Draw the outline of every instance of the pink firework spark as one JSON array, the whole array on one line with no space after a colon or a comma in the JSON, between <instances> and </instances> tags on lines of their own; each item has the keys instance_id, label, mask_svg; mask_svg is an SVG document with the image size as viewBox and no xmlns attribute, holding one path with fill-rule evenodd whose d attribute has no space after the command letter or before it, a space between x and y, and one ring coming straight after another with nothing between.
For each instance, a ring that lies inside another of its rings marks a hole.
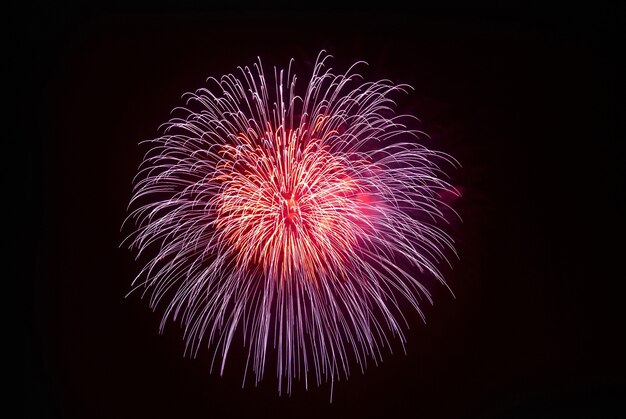
<instances>
[{"instance_id":1,"label":"pink firework spark","mask_svg":"<svg viewBox=\"0 0 626 419\"><path fill-rule=\"evenodd\" d=\"M275 70L271 87L260 62L218 79L209 78L210 86L186 95L186 103L166 125L163 135L153 141L136 177L129 218L135 219L136 229L127 240L138 257L149 249L156 249L133 283L134 289L143 288L152 308L165 306L161 330L169 319L182 323L187 353L195 357L202 344L210 348L222 374L236 333L241 333L256 384L263 377L269 345L276 357L278 389L291 393L293 378L303 378L306 387L312 371L317 384L349 375L352 360L364 371L368 361L378 363L393 336L405 345L404 330L408 325L399 301L404 300L423 318L418 301L422 296L433 302L419 278L429 274L446 284L437 266L454 250L451 239L438 225L445 220L442 209L449 208L440 196L454 190L444 178L440 163L457 164L449 155L427 149L416 142L423 133L407 127L416 119L408 115L395 115L393 95L405 92L408 87L385 80L365 83L355 71L358 62L342 75L326 67L329 56L321 52L303 96L296 93L296 78L289 64L287 72Z\"/></svg>"}]
</instances>

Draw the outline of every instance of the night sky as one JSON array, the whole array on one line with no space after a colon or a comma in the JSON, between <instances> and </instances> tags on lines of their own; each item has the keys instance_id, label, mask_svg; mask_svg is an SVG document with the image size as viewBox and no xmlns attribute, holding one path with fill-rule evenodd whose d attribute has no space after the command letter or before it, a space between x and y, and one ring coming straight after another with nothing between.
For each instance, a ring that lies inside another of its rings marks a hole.
<instances>
[{"instance_id":1,"label":"night sky","mask_svg":"<svg viewBox=\"0 0 626 419\"><path fill-rule=\"evenodd\" d=\"M16 169L4 178L17 188L10 207L22 221L9 220L15 246L25 253L16 274L4 280L26 284L18 311L18 346L23 399L19 404L26 417L79 418L281 417L308 418L382 417L461 418L625 417L624 272L624 166L618 142L618 27L625 23L613 9L432 8L332 9L322 7L233 9L212 7L120 6L105 3L91 8L48 8L32 6L13 17L10 91L16 93L11 137L5 150ZM306 390L297 382L291 397L278 396L274 370L268 370L262 383L241 388L243 351L235 347L224 376L209 373L210 353L204 350L197 359L184 358L181 329L171 322L162 336L157 332L162 311L152 312L138 294L124 298L141 266L127 248L118 248L128 230L120 232L136 171L145 150L137 142L155 137L184 93L203 86L207 77L224 75L261 58L266 68L286 66L291 57L306 68L323 48L333 55L332 66L340 72L357 60L366 60L365 77L410 84L415 90L398 101L399 110L420 117L420 128L431 136L426 145L457 157L463 168L449 171L454 184L462 188L463 198L455 204L464 222L450 226L460 257L445 273L455 297L444 286L427 280L436 304L424 307L426 324L413 317L404 355L398 342L382 364L335 383L332 403L328 384Z\"/></svg>"}]
</instances>

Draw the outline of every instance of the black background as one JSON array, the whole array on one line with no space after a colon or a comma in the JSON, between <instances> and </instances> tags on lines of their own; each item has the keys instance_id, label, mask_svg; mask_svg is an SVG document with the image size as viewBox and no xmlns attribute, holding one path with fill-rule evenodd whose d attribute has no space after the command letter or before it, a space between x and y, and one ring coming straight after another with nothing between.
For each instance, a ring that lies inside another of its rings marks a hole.
<instances>
[{"instance_id":1,"label":"black background","mask_svg":"<svg viewBox=\"0 0 626 419\"><path fill-rule=\"evenodd\" d=\"M15 48L8 67L14 72L7 88L16 95L7 154L15 147L5 182L18 186L9 208L26 219L8 226L17 232L13 246L26 252L14 278L25 284L25 304L19 304L22 389L21 411L28 417L99 418L248 417L421 417L425 418L610 417L624 416L623 267L624 170L618 145L618 29L621 23L617 10L597 4L594 9L497 7L459 8L389 6L347 7L261 7L241 9L196 4L177 8L147 4L123 7L106 3L88 8L31 7L12 17L10 42ZM323 48L335 57L331 64L341 72L356 60L368 61L367 78L387 78L412 85L416 90L399 101L400 110L418 115L431 139L428 145L454 155L464 167L451 173L464 196L456 205L464 221L451 227L461 257L446 274L456 299L443 286L431 285L436 305L425 308L428 323L412 322L405 357L398 344L383 364L335 383L333 404L329 404L329 385L305 390L298 384L291 397L278 397L272 370L257 388L249 384L242 390L236 354L223 377L209 373L208 351L196 359L184 359L180 329L172 323L161 336L157 332L161 312L152 313L138 296L124 297L139 267L129 250L117 248L125 233L119 231L131 191L131 182L144 151L137 142L154 137L183 93L202 86L207 76L220 76L261 57L266 68L286 65L291 57L306 67Z\"/></svg>"}]
</instances>

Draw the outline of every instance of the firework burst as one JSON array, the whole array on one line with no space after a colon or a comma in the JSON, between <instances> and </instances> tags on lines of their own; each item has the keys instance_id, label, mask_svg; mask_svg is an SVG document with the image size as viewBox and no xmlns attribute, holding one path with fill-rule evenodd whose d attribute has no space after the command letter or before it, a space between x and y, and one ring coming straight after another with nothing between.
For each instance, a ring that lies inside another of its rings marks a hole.
<instances>
[{"instance_id":1,"label":"firework burst","mask_svg":"<svg viewBox=\"0 0 626 419\"><path fill-rule=\"evenodd\" d=\"M127 240L138 256L146 253L147 262L133 283L135 289L143 289L152 307L165 306L160 330L170 320L182 323L187 353L195 357L202 345L212 349L212 365L222 373L235 336L240 332L256 384L263 376L267 357L275 356L279 391L291 392L294 378L302 379L307 387L311 374L317 384L348 376L353 361L364 371L368 362L379 362L392 337L405 344L404 330L408 327L406 301L421 317L420 299L432 300L420 279L429 274L445 284L438 266L453 249L450 237L438 226L445 219L439 193L452 190L439 166L456 163L448 156L417 144L423 133L409 128L415 117L394 114L394 96L409 88L389 81L364 82L353 66L341 75L326 67L329 56L320 52L305 90L299 95L291 62L286 71L274 69L273 80L265 76L261 63L208 82L208 87L186 95L185 107L178 108L145 157L137 175L129 215L137 227Z\"/></svg>"}]
</instances>

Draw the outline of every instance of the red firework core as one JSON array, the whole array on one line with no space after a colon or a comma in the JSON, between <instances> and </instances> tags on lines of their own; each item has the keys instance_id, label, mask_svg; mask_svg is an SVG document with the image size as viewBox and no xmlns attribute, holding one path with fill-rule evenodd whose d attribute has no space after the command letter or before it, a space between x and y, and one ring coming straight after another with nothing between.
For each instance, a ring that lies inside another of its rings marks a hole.
<instances>
[{"instance_id":1,"label":"red firework core","mask_svg":"<svg viewBox=\"0 0 626 419\"><path fill-rule=\"evenodd\" d=\"M297 277L313 281L332 270L341 276L348 254L353 253L357 238L357 221L363 217L362 201L358 198L363 192L356 181L349 173L347 160L329 151L322 138L315 135L325 119L320 119L311 133L302 127L295 130L268 129L261 135L251 132L237 136L237 146L224 146L222 152L224 159L216 179L223 183L222 192L214 200L217 210L216 227L235 251L237 262L244 265L257 264L261 266L267 277L282 281Z\"/></svg>"},{"instance_id":2,"label":"red firework core","mask_svg":"<svg viewBox=\"0 0 626 419\"><path fill-rule=\"evenodd\" d=\"M285 221L285 223L290 224L295 223L298 216L298 205L292 194L285 194L288 196L284 198L281 214Z\"/></svg>"}]
</instances>

